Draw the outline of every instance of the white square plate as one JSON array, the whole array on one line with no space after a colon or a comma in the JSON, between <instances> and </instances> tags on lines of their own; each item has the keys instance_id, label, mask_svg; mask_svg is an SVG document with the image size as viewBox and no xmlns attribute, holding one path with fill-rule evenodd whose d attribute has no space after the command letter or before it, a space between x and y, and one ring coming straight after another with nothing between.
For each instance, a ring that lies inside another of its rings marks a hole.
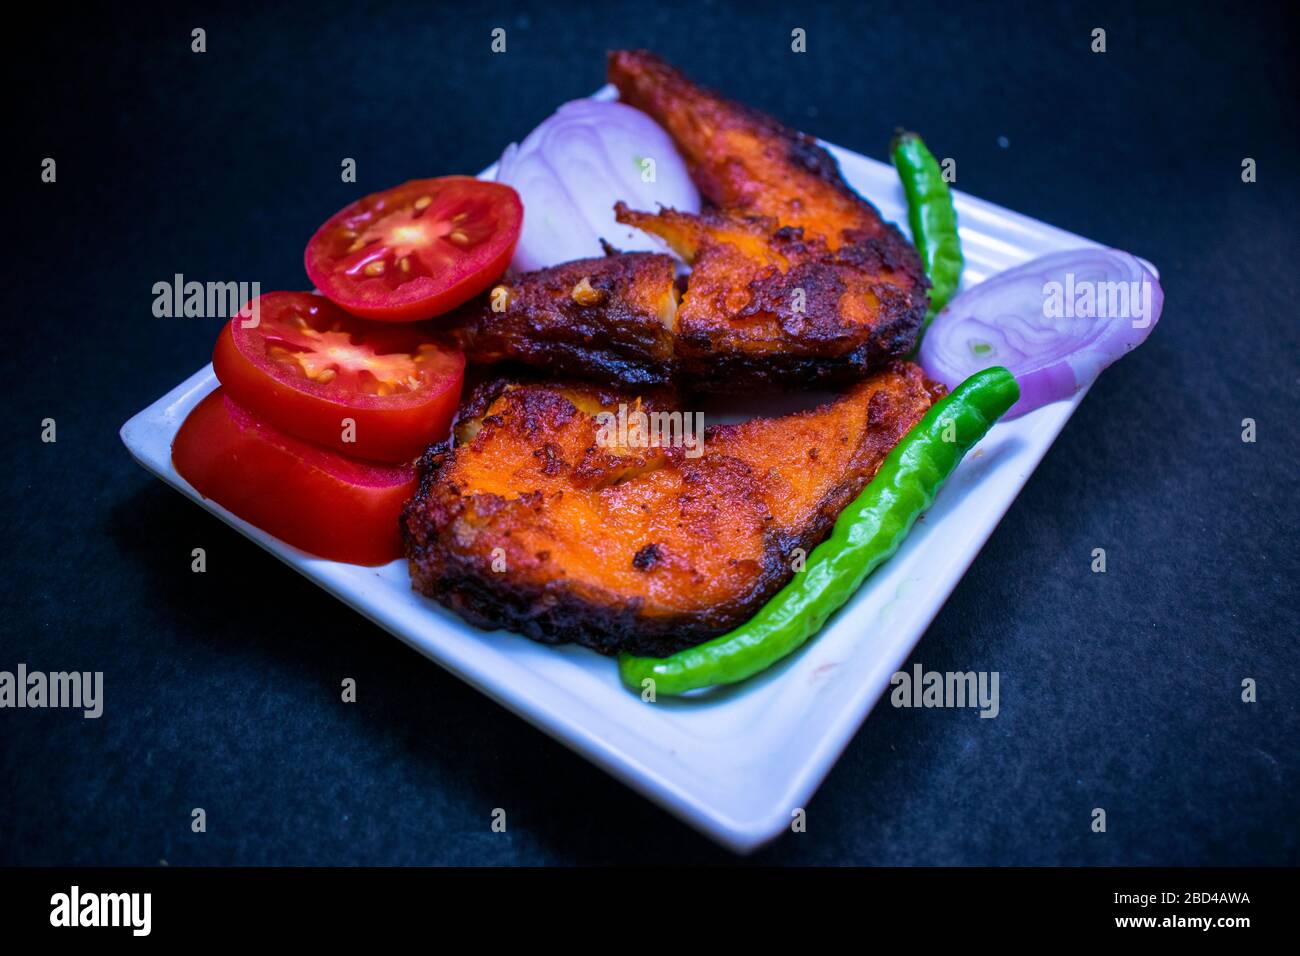
<instances>
[{"instance_id":1,"label":"white square plate","mask_svg":"<svg viewBox=\"0 0 1300 956\"><path fill-rule=\"evenodd\" d=\"M200 496L172 467L169 448L183 419L217 383L209 364L126 423L120 437L140 464L369 619L693 826L738 852L748 852L789 826L794 808L803 807L901 666L1073 412L1084 393L995 428L964 461L895 557L875 573L814 640L778 666L742 685L699 698L646 703L620 685L614 661L577 646L549 648L510 633L477 631L433 601L412 592L404 561L372 569L317 559L277 540ZM1099 244L956 192L967 286L1036 256L1064 249ZM884 217L906 229L906 202L893 167L826 143L852 186L878 206Z\"/></svg>"}]
</instances>

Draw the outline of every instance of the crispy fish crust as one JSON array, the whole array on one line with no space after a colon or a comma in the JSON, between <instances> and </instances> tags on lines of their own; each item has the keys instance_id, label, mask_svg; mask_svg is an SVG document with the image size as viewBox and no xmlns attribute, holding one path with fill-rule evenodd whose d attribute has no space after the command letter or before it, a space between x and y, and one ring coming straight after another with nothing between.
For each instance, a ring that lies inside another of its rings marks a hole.
<instances>
[{"instance_id":1,"label":"crispy fish crust","mask_svg":"<svg viewBox=\"0 0 1300 956\"><path fill-rule=\"evenodd\" d=\"M601 411L616 414L620 403L650 415L678 410L672 394L663 390L635 395L584 384L528 384L499 380L482 384L462 410L454 441L435 446L424 456L420 491L407 506L401 523L414 587L482 628L507 628L546 643L578 642L609 655L623 650L661 657L725 632L748 620L790 577L794 548L809 552L828 535L838 514L865 486L898 440L924 414L938 391L915 364L895 363L825 405L793 415L706 428L701 454L692 458L691 445L642 447L635 439L611 443Z\"/></svg>"},{"instance_id":2,"label":"crispy fish crust","mask_svg":"<svg viewBox=\"0 0 1300 956\"><path fill-rule=\"evenodd\" d=\"M666 263L637 254L586 260L518 277L509 286L518 295L504 315L492 310L491 292L460 310L451 322L470 360L484 363L509 358L560 373L630 387L672 381L685 391L740 394L758 387L797 388L848 384L912 350L926 310L928 283L913 247L842 179L834 159L809 136L784 128L778 121L701 88L653 54L624 50L610 55L609 74L624 100L652 115L670 131L709 206L700 217L668 209L653 214L617 206L618 219L659 237L692 266L678 312ZM592 305L576 306L569 294L583 276L609 294Z\"/></svg>"},{"instance_id":3,"label":"crispy fish crust","mask_svg":"<svg viewBox=\"0 0 1300 956\"><path fill-rule=\"evenodd\" d=\"M710 211L698 216L665 209L655 215L632 211L620 202L616 208L618 220L661 237L693 267L678 311L674 353L678 377L692 389L712 393L746 390L755 386L809 386L848 383L911 351L924 311L924 298L912 295L913 279L900 283L912 261L891 258L898 250L874 240L840 244L833 252L822 238L806 239L798 228L780 227L775 220Z\"/></svg>"},{"instance_id":4,"label":"crispy fish crust","mask_svg":"<svg viewBox=\"0 0 1300 956\"><path fill-rule=\"evenodd\" d=\"M669 132L685 159L700 193L715 205L733 213L775 220L779 226L803 229L804 236L822 238L833 252L844 244L875 238L892 249L891 259L914 262L919 276L920 266L914 252L896 228L882 220L877 210L853 191L843 179L834 158L811 137L785 127L771 117L695 85L685 75L651 52L621 49L608 55L608 79L618 88L621 100L649 114Z\"/></svg>"},{"instance_id":5,"label":"crispy fish crust","mask_svg":"<svg viewBox=\"0 0 1300 956\"><path fill-rule=\"evenodd\" d=\"M624 50L610 54L607 73L623 101L647 113L667 129L683 156L702 195L716 208L699 217L667 210L657 216L620 210L620 220L662 237L694 267L681 309L678 354L684 379L710 391L730 390L727 383L805 386L849 382L912 350L926 310L928 283L916 252L897 229L846 184L833 157L811 137L787 128L771 117L693 84L685 75L651 52Z\"/></svg>"},{"instance_id":6,"label":"crispy fish crust","mask_svg":"<svg viewBox=\"0 0 1300 956\"><path fill-rule=\"evenodd\" d=\"M485 363L510 360L542 368L557 375L585 377L632 386L668 384L674 371L673 352L677 305L674 260L665 254L630 253L575 261L530 273L514 281L505 280L445 320L470 361Z\"/></svg>"}]
</instances>

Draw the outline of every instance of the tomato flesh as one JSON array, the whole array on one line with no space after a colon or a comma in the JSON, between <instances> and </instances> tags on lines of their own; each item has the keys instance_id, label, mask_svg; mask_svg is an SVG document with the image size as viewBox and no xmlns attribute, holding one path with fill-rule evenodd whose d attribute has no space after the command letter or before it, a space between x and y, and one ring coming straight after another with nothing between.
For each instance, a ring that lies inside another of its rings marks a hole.
<instances>
[{"instance_id":1,"label":"tomato flesh","mask_svg":"<svg viewBox=\"0 0 1300 956\"><path fill-rule=\"evenodd\" d=\"M259 297L257 311L237 314L220 333L213 355L214 372L235 402L281 430L346 455L377 461L404 462L418 456L429 444L446 438L462 388L465 363L461 352L439 343L427 328L370 322L352 317L323 297L308 293L274 292ZM245 327L255 313L257 325Z\"/></svg>"},{"instance_id":2,"label":"tomato flesh","mask_svg":"<svg viewBox=\"0 0 1300 956\"><path fill-rule=\"evenodd\" d=\"M354 315L386 321L416 321L444 313L484 290L504 272L509 263L522 226L523 208L517 193L509 186L462 176L412 181L358 200L330 218L309 241L305 255L305 267L314 284L326 296Z\"/></svg>"},{"instance_id":3,"label":"tomato flesh","mask_svg":"<svg viewBox=\"0 0 1300 956\"><path fill-rule=\"evenodd\" d=\"M327 559L372 566L387 563L403 556L398 522L404 503L416 490L417 478L413 465L395 466L362 462L310 445L261 421L234 403L220 387L202 400L184 421L173 443L172 460L179 474L206 498L212 499L238 516L297 548Z\"/></svg>"}]
</instances>

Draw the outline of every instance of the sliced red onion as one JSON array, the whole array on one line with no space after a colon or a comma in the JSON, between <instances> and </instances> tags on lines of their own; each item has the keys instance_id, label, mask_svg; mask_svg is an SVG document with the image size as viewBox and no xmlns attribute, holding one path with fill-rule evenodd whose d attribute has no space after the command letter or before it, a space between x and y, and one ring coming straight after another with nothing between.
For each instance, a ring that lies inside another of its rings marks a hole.
<instances>
[{"instance_id":1,"label":"sliced red onion","mask_svg":"<svg viewBox=\"0 0 1300 956\"><path fill-rule=\"evenodd\" d=\"M643 232L615 222L613 207L621 199L635 209L656 211L660 205L688 212L699 212L699 195L680 156L667 133L647 115L623 103L583 99L564 104L518 145L510 144L501 158L496 179L517 189L524 206L524 224L512 264L516 270L528 271L576 259L602 255L601 238L622 251L662 251L662 244ZM653 160L653 181L646 181L647 160Z\"/></svg>"},{"instance_id":2,"label":"sliced red onion","mask_svg":"<svg viewBox=\"0 0 1300 956\"><path fill-rule=\"evenodd\" d=\"M1103 369L1143 342L1158 322L1164 295L1157 279L1136 257L1118 250L1086 248L1050 254L998 274L955 297L934 319L923 338L918 359L929 375L953 388L975 372L998 364L1007 367L1019 381L1022 397L1003 418L1012 418L1070 396L1093 382Z\"/></svg>"}]
</instances>

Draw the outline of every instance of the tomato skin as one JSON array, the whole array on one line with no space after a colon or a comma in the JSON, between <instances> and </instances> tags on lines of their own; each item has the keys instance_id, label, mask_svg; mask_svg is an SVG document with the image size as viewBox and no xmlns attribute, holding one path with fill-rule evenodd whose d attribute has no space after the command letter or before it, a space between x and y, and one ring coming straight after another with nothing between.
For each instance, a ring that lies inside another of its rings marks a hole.
<instances>
[{"instance_id":1,"label":"tomato skin","mask_svg":"<svg viewBox=\"0 0 1300 956\"><path fill-rule=\"evenodd\" d=\"M286 372L266 357L267 338L289 313L309 314L318 325L362 331L367 323L349 316L326 299L309 293L273 292L260 296L260 325L245 329L242 314L231 319L218 336L212 359L216 376L234 401L260 419L281 430L347 456L385 462L408 462L420 455L429 444L446 439L458 402L464 378L465 360L459 351L441 347L426 382L418 391L385 397L348 393L342 389L324 386ZM429 339L412 329L379 326L379 339L387 339L391 348L402 350ZM352 419L351 441L344 442L343 419Z\"/></svg>"},{"instance_id":2,"label":"tomato skin","mask_svg":"<svg viewBox=\"0 0 1300 956\"><path fill-rule=\"evenodd\" d=\"M353 315L388 322L420 321L445 313L487 289L508 267L522 228L524 211L520 198L511 186L466 176L451 176L413 181L359 199L329 218L309 240L304 256L305 270L320 292ZM397 266L404 257L412 271L408 280ZM365 268L383 268L379 275L367 273ZM464 227L455 223L468 217Z\"/></svg>"},{"instance_id":3,"label":"tomato skin","mask_svg":"<svg viewBox=\"0 0 1300 956\"><path fill-rule=\"evenodd\" d=\"M331 560L370 566L385 564L403 555L398 525L403 504L414 492L418 483L414 466L377 465L354 460L306 443L257 420L219 388L204 398L191 412L179 430L172 446L172 461L177 470L200 494L267 532L304 551Z\"/></svg>"}]
</instances>

